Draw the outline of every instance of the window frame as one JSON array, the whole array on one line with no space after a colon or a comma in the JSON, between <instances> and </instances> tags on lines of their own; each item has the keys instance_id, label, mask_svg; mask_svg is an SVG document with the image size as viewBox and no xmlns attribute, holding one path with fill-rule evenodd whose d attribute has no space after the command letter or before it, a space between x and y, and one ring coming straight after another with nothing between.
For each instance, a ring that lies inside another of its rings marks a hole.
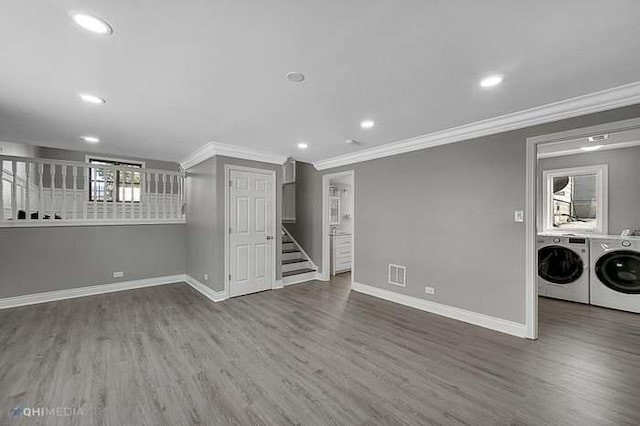
<instances>
[{"instance_id":1,"label":"window frame","mask_svg":"<svg viewBox=\"0 0 640 426\"><path fill-rule=\"evenodd\" d=\"M598 165L593 165L569 168L557 169L548 169L543 171L542 181L543 217L543 231L546 233L567 234L578 233L607 235L608 229L608 167L605 163ZM555 177L593 175L594 173L596 177L596 225L594 229L588 228L577 228L565 229L554 227L553 194L553 181Z\"/></svg>"},{"instance_id":2,"label":"window frame","mask_svg":"<svg viewBox=\"0 0 640 426\"><path fill-rule=\"evenodd\" d=\"M96 200L92 199L91 182L91 169L100 167L91 167L91 161L101 161L113 166L140 166L136 168L142 169L146 169L146 163L143 161L139 161L127 159L123 159L108 157L104 157L92 155L85 155L85 161L88 166L87 178L86 181L87 201L91 203L95 202L118 203L125 202L132 203L128 201L123 201L119 199L119 185L120 173L116 173L115 188L115 198L112 200ZM141 184L140 189L140 201L133 201L131 202L141 204L143 199L143 189Z\"/></svg>"}]
</instances>

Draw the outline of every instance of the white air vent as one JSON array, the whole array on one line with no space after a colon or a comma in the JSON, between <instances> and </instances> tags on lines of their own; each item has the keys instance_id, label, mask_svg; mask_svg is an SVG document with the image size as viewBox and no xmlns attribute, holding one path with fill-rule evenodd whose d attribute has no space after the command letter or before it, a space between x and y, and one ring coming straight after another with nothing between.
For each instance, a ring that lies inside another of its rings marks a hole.
<instances>
[{"instance_id":1,"label":"white air vent","mask_svg":"<svg viewBox=\"0 0 640 426\"><path fill-rule=\"evenodd\" d=\"M407 267L393 264L389 264L389 283L392 284L404 287L406 287L406 268Z\"/></svg>"}]
</instances>

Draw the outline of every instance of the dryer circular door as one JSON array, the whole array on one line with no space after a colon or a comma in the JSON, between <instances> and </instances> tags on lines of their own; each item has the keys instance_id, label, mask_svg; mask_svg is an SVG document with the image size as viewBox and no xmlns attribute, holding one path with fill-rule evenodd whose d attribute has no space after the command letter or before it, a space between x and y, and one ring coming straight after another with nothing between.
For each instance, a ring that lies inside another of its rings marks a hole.
<instances>
[{"instance_id":1,"label":"dryer circular door","mask_svg":"<svg viewBox=\"0 0 640 426\"><path fill-rule=\"evenodd\" d=\"M550 283L559 284L570 284L578 280L582 275L584 271L584 263L579 255L574 251L568 248L560 246L547 246L538 250L538 272L539 276Z\"/></svg>"},{"instance_id":2,"label":"dryer circular door","mask_svg":"<svg viewBox=\"0 0 640 426\"><path fill-rule=\"evenodd\" d=\"M595 269L596 274L603 285L615 291L628 294L640 294L640 252L624 250L606 253L599 258L596 264Z\"/></svg>"}]
</instances>

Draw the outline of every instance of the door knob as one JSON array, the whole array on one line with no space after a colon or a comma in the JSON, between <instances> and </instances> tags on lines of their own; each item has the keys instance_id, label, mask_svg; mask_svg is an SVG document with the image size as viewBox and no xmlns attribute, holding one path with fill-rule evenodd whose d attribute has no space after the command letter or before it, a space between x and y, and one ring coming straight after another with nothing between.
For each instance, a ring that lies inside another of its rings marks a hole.
<instances>
[{"instance_id":1,"label":"door knob","mask_svg":"<svg viewBox=\"0 0 640 426\"><path fill-rule=\"evenodd\" d=\"M266 239L268 240L272 240L273 238L273 236L267 236Z\"/></svg>"}]
</instances>

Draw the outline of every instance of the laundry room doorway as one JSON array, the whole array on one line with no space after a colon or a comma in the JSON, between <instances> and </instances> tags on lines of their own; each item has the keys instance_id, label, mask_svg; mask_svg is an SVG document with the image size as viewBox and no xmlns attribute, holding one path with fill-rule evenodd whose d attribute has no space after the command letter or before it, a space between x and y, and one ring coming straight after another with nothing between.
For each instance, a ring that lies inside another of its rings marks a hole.
<instances>
[{"instance_id":1,"label":"laundry room doorway","mask_svg":"<svg viewBox=\"0 0 640 426\"><path fill-rule=\"evenodd\" d=\"M620 315L597 310L603 308L625 312L640 313L640 186L640 118L529 138L527 142L526 175L526 316L527 338L538 339L540 326L553 327L563 321L579 328L583 326L580 321L595 315L599 318Z\"/></svg>"}]
</instances>

